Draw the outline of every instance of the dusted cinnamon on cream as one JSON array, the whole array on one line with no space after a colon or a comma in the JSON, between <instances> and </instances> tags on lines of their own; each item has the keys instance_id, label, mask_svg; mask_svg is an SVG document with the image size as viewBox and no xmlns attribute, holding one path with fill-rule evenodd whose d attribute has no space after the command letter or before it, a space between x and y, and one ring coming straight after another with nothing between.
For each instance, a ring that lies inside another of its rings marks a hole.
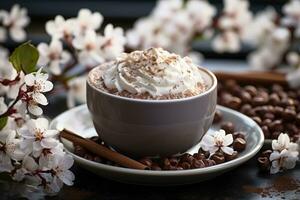
<instances>
[{"instance_id":1,"label":"dusted cinnamon on cream","mask_svg":"<svg viewBox=\"0 0 300 200\"><path fill-rule=\"evenodd\" d=\"M201 93L205 89L203 79L197 66L193 64L190 58L186 57L182 58L178 55L166 51L160 48L151 48L144 51L137 51L127 54L125 53L103 72L102 78L106 87L110 90L116 89L119 92L126 91L133 94L149 93L152 97L174 94L190 94L190 96Z\"/></svg>"}]
</instances>

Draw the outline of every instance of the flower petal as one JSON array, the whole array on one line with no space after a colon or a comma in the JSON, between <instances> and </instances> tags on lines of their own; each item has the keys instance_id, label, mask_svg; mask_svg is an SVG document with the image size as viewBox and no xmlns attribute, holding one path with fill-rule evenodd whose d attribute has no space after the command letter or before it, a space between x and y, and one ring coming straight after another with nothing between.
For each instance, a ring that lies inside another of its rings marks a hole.
<instances>
[{"instance_id":1,"label":"flower petal","mask_svg":"<svg viewBox=\"0 0 300 200\"><path fill-rule=\"evenodd\" d=\"M55 147L58 143L58 141L56 139L52 138L44 138L46 139L42 139L40 144L41 144L42 147L45 148L49 149Z\"/></svg>"},{"instance_id":2,"label":"flower petal","mask_svg":"<svg viewBox=\"0 0 300 200\"><path fill-rule=\"evenodd\" d=\"M228 146L225 147L221 147L221 149L225 154L232 155L234 151L231 147L226 147Z\"/></svg>"},{"instance_id":3,"label":"flower petal","mask_svg":"<svg viewBox=\"0 0 300 200\"><path fill-rule=\"evenodd\" d=\"M67 170L62 173L58 173L58 177L67 185L69 186L73 185L73 182L75 178L74 174L69 170Z\"/></svg>"},{"instance_id":4,"label":"flower petal","mask_svg":"<svg viewBox=\"0 0 300 200\"><path fill-rule=\"evenodd\" d=\"M32 99L33 97L34 101L42 105L47 105L48 103L47 98L42 93L36 92L32 94Z\"/></svg>"},{"instance_id":5,"label":"flower petal","mask_svg":"<svg viewBox=\"0 0 300 200\"><path fill-rule=\"evenodd\" d=\"M28 86L33 86L35 81L35 76L31 73L29 74L27 74L24 79L25 80L25 84Z\"/></svg>"},{"instance_id":6,"label":"flower petal","mask_svg":"<svg viewBox=\"0 0 300 200\"><path fill-rule=\"evenodd\" d=\"M228 134L224 137L223 144L224 146L228 146L232 144L233 142L233 138L232 134Z\"/></svg>"}]
</instances>

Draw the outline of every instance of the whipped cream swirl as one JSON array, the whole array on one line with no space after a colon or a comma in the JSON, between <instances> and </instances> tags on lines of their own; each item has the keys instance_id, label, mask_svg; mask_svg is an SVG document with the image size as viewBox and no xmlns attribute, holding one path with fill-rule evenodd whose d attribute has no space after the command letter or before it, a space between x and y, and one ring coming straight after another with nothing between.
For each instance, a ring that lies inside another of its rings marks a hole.
<instances>
[{"instance_id":1,"label":"whipped cream swirl","mask_svg":"<svg viewBox=\"0 0 300 200\"><path fill-rule=\"evenodd\" d=\"M193 64L190 58L186 57L182 58L178 55L166 51L160 48L151 48L144 51L137 51L127 54L125 53L119 58L102 74L102 78L106 87L112 90L118 90L118 92L126 91L133 94L137 94L148 93L154 97L164 95L189 93L195 95L201 93L205 87L200 71L197 66Z\"/></svg>"}]
</instances>

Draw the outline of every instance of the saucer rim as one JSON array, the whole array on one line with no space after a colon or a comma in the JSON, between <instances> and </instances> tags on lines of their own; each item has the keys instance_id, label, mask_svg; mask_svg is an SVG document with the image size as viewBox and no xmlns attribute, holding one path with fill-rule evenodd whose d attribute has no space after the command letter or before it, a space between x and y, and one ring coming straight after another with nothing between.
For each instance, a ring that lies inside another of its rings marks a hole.
<instances>
[{"instance_id":1,"label":"saucer rim","mask_svg":"<svg viewBox=\"0 0 300 200\"><path fill-rule=\"evenodd\" d=\"M84 163L100 170L104 170L114 172L122 173L139 175L148 176L184 176L195 175L208 174L228 169L236 167L254 157L264 145L264 135L261 129L256 122L255 122L250 118L243 114L229 108L223 106L217 105L217 109L222 111L229 112L240 117L245 119L250 126L256 128L258 132L258 140L255 147L248 152L241 156L231 161L208 167L195 169L179 170L160 171L131 169L123 167L114 166L106 164L94 162L78 156L69 150L66 146L68 146L62 141L67 139L60 139L64 147L65 151L73 157L75 161L79 162ZM88 105L84 104L68 110L55 117L51 122L49 128L55 128L59 119L64 118L71 113L86 109Z\"/></svg>"}]
</instances>

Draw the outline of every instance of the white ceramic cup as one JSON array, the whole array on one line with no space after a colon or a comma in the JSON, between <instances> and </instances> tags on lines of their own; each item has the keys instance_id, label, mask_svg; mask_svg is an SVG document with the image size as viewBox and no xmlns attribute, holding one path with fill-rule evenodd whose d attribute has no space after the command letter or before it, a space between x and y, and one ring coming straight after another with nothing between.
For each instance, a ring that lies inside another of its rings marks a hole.
<instances>
[{"instance_id":1,"label":"white ceramic cup","mask_svg":"<svg viewBox=\"0 0 300 200\"><path fill-rule=\"evenodd\" d=\"M111 94L95 87L88 78L87 83L87 105L92 117L95 128L98 134L103 141L119 152L132 156L138 157L147 156L168 156L184 152L198 143L209 128L212 123L216 107L217 95L217 80L214 74L205 68L199 67L202 73L203 78L208 87L206 91L196 96L186 98L169 100L146 100L129 98Z\"/></svg>"}]
</instances>

